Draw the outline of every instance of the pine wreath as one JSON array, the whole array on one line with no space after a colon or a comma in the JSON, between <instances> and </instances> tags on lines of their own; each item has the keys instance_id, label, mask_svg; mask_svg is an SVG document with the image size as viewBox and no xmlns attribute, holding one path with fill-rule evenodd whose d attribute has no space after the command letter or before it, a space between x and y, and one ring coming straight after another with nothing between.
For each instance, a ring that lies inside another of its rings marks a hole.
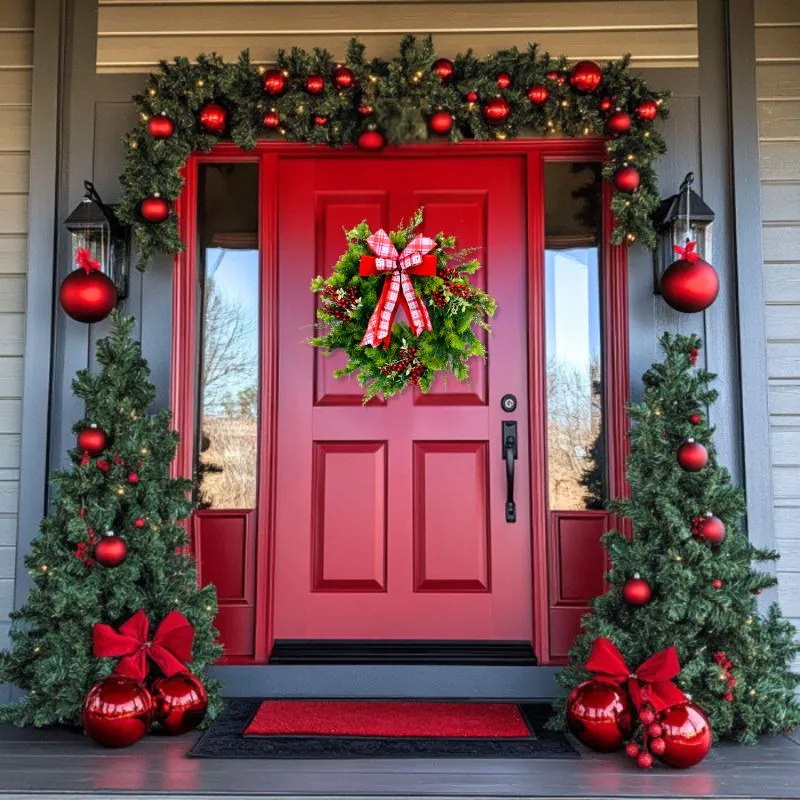
<instances>
[{"instance_id":1,"label":"pine wreath","mask_svg":"<svg viewBox=\"0 0 800 800\"><path fill-rule=\"evenodd\" d=\"M316 276L310 287L320 298L316 317L327 332L310 340L311 344L328 352L341 348L348 354L348 364L333 374L338 378L354 373L364 390L364 403L379 394L389 398L412 385L427 393L437 372L449 373L462 382L469 380L469 359L475 356L486 357L486 349L476 332L481 329L489 331L488 319L496 311L496 301L485 292L470 283L470 278L481 266L478 260L470 257L470 251L455 251L455 237L439 233L432 237L435 246L427 252L435 259L435 274L412 274L413 291L424 305L430 318L430 328L417 333L406 322L394 322L388 338L374 346L363 343L385 284L391 280L391 270L369 275L362 274L362 256L369 258L377 254L367 241L374 234L364 220L346 234L348 248L338 260L330 277ZM423 220L423 211L420 207L406 226L389 233L388 237L400 255L418 234Z\"/></svg>"}]
</instances>

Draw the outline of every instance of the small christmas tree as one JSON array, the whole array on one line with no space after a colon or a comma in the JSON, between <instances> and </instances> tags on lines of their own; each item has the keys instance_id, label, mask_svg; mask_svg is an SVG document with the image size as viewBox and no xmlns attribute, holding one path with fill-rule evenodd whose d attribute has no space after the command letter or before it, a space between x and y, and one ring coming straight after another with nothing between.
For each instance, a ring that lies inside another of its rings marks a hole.
<instances>
[{"instance_id":1,"label":"small christmas tree","mask_svg":"<svg viewBox=\"0 0 800 800\"><path fill-rule=\"evenodd\" d=\"M73 426L81 445L70 453L73 468L51 476L58 493L51 513L44 519L25 564L35 582L25 606L12 614L11 650L0 654L0 681L12 683L27 693L22 701L0 709L0 719L22 725L80 724L82 702L91 685L112 671L117 660L93 658L92 633L94 623L105 622L116 628L142 608L151 621L151 632L170 611L178 609L196 629L190 670L198 674L221 653L213 626L217 597L213 585L198 590L194 560L186 553L187 537L179 521L191 512L190 481L168 477L178 442L167 411L147 415L156 394L138 344L129 338L134 320L114 314L112 333L97 343L98 375L82 369L73 383L74 394L85 401L85 418ZM219 707L216 682L203 677L209 696L210 715Z\"/></svg>"},{"instance_id":2,"label":"small christmas tree","mask_svg":"<svg viewBox=\"0 0 800 800\"><path fill-rule=\"evenodd\" d=\"M699 337L665 334L660 341L667 357L644 374L645 402L630 406L632 448L627 468L632 499L613 502L609 509L631 521L632 539L615 530L603 537L610 558L609 591L595 600L593 610L583 621L583 631L570 653L570 664L556 679L568 691L590 676L583 667L595 637L606 637L615 643L632 669L661 649L675 644L683 668L677 683L709 716L716 736L753 744L759 734L782 732L800 723L800 710L794 693L800 679L788 666L799 650L793 627L773 604L763 617L757 611L757 594L778 582L772 575L752 569L752 562L774 561L779 554L753 547L739 529L739 520L745 509L743 490L732 485L728 471L718 464L713 444L714 429L708 425L704 410L717 399L717 392L709 386L716 376L706 370L693 368L701 345ZM552 725L564 727L562 703Z\"/></svg>"}]
</instances>

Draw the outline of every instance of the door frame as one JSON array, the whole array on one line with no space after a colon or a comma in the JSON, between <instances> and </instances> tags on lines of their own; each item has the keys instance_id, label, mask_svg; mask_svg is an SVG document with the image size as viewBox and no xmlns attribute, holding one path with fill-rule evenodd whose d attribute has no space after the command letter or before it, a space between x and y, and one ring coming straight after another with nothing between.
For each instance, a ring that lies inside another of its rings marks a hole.
<instances>
[{"instance_id":1,"label":"door frame","mask_svg":"<svg viewBox=\"0 0 800 800\"><path fill-rule=\"evenodd\" d=\"M219 143L212 151L192 153L183 168L184 187L175 205L181 238L186 247L174 257L170 402L174 428L182 434L171 469L174 476L194 476L194 447L198 296L197 231L198 168L201 163L259 163L259 246L261 265L260 304L260 359L258 505L255 516L255 554L252 574L259 576L237 602L254 605L253 657L222 657L220 664L266 664L274 642L272 621L275 536L274 515L276 491L277 355L275 348L263 346L265 342L277 342L278 204L277 167L280 158L375 158L376 153L347 147L336 150L299 143L260 141L253 150L245 151L233 143ZM542 389L547 378L544 349L532 347L535 339L544 335L544 194L543 165L545 161L606 161L606 140L597 136L575 139L555 138L541 139L407 145L385 148L379 157L451 158L499 155L525 158L528 196L540 199L527 205L528 251L529 453L547 453L546 393ZM607 438L609 497L627 496L626 468L628 419L624 409L630 395L627 278L627 247L612 245L611 186L603 180L601 299L605 419ZM558 563L548 557L549 516L546 464L538 481L530 469L532 559L533 645L540 664L550 664L549 589ZM189 524L190 538L200 565L200 541Z\"/></svg>"}]
</instances>

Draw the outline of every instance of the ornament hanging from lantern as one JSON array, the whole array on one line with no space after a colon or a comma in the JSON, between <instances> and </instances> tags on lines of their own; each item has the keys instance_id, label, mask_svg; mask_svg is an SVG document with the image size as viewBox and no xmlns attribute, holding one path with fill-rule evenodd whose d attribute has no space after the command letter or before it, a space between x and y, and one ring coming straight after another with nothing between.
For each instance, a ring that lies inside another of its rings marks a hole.
<instances>
[{"instance_id":1,"label":"ornament hanging from lantern","mask_svg":"<svg viewBox=\"0 0 800 800\"><path fill-rule=\"evenodd\" d=\"M82 714L84 727L89 737L99 744L108 747L118 748L132 745L147 733L153 720L153 702L149 693L139 681L129 677L118 675L111 675L95 684L89 691L84 701Z\"/></svg>"},{"instance_id":2,"label":"ornament hanging from lantern","mask_svg":"<svg viewBox=\"0 0 800 800\"><path fill-rule=\"evenodd\" d=\"M632 714L628 693L616 683L598 678L593 678L574 688L567 699L566 710L567 724L573 735L587 747L600 752L612 752L619 749L632 730Z\"/></svg>"},{"instance_id":3,"label":"ornament hanging from lantern","mask_svg":"<svg viewBox=\"0 0 800 800\"><path fill-rule=\"evenodd\" d=\"M592 93L598 89L602 81L602 69L594 62L586 60L577 63L571 70L569 78L570 85L577 91L584 93Z\"/></svg>"},{"instance_id":4,"label":"ornament hanging from lantern","mask_svg":"<svg viewBox=\"0 0 800 800\"><path fill-rule=\"evenodd\" d=\"M686 313L697 313L703 311L712 305L719 293L719 278L712 265L701 259L695 250L696 242L688 241L684 247L675 246L674 250L681 257L669 266L661 278L660 287L663 298L673 309Z\"/></svg>"},{"instance_id":5,"label":"ornament hanging from lantern","mask_svg":"<svg viewBox=\"0 0 800 800\"><path fill-rule=\"evenodd\" d=\"M78 268L73 271L62 281L59 292L60 303L67 314L75 320L86 323L96 323L106 318L117 304L117 291L111 279L100 271L100 264L91 258L88 250L79 248L76 260Z\"/></svg>"}]
</instances>

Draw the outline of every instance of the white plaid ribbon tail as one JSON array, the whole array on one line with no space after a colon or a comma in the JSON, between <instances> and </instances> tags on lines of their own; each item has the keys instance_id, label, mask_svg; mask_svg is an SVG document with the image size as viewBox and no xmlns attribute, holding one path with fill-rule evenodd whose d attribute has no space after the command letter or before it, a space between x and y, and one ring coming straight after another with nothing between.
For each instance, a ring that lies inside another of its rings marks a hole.
<instances>
[{"instance_id":1,"label":"white plaid ribbon tail","mask_svg":"<svg viewBox=\"0 0 800 800\"><path fill-rule=\"evenodd\" d=\"M420 234L414 237L399 255L389 236L382 228L367 238L367 243L375 255L375 264L377 271L392 272L385 280L381 296L369 321L366 332L361 342L362 346L377 346L390 339L391 329L399 301L405 305L411 326L417 336L425 330L433 330L429 313L422 299L416 293L409 273L423 263L423 257L437 246L435 241Z\"/></svg>"}]
</instances>

